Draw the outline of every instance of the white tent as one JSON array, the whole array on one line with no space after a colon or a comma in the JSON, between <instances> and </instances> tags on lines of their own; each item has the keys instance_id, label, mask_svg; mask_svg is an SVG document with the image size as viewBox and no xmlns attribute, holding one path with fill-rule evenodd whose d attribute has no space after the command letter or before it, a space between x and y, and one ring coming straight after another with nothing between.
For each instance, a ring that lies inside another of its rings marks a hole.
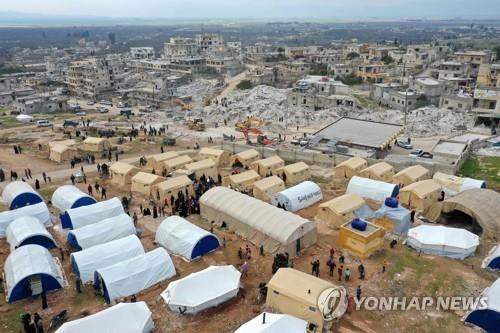
<instances>
[{"instance_id":1,"label":"white tent","mask_svg":"<svg viewBox=\"0 0 500 333\"><path fill-rule=\"evenodd\" d=\"M124 210L120 200L116 197L105 201L98 202L94 204L66 210L65 214L61 215L61 221L64 228L68 228L75 229L98 222L111 217L124 213Z\"/></svg>"},{"instance_id":2,"label":"white tent","mask_svg":"<svg viewBox=\"0 0 500 333\"><path fill-rule=\"evenodd\" d=\"M305 333L307 328L307 322L303 320L290 315L269 313L261 313L256 317L242 325L234 333L284 333L282 332L291 333Z\"/></svg>"},{"instance_id":3,"label":"white tent","mask_svg":"<svg viewBox=\"0 0 500 333\"><path fill-rule=\"evenodd\" d=\"M121 262L145 253L141 242L138 237L134 235L131 235L126 237L95 246L81 251L71 253L71 263L74 273L79 276L83 283L91 282L94 278L94 272L98 269L110 266L118 262Z\"/></svg>"},{"instance_id":4,"label":"white tent","mask_svg":"<svg viewBox=\"0 0 500 333\"><path fill-rule=\"evenodd\" d=\"M456 259L463 259L469 256L473 255L479 243L479 237L476 235L464 229L430 225L420 225L420 226L410 229L408 233L407 245L419 251L430 254L450 257Z\"/></svg>"},{"instance_id":5,"label":"white tent","mask_svg":"<svg viewBox=\"0 0 500 333\"><path fill-rule=\"evenodd\" d=\"M51 198L52 205L57 208L62 212L66 211L66 210L71 208L75 208L96 203L96 200L92 197L83 192L75 186L71 185L64 185L57 188L54 192Z\"/></svg>"},{"instance_id":6,"label":"white tent","mask_svg":"<svg viewBox=\"0 0 500 333\"><path fill-rule=\"evenodd\" d=\"M149 333L154 327L154 323L152 319L152 314L145 302L138 302L134 303L120 303L92 315L65 323L55 333Z\"/></svg>"},{"instance_id":7,"label":"white tent","mask_svg":"<svg viewBox=\"0 0 500 333\"><path fill-rule=\"evenodd\" d=\"M19 122L26 123L32 122L33 121L33 117L29 115L23 114L19 114L21 115L16 116L16 120Z\"/></svg>"},{"instance_id":8,"label":"white tent","mask_svg":"<svg viewBox=\"0 0 500 333\"><path fill-rule=\"evenodd\" d=\"M272 199L272 204L276 206L280 203L281 205L285 205L287 211L294 212L303 209L312 205L321 200L322 200L322 193L321 189L318 185L313 182L309 181L304 181L304 182L277 193L275 193Z\"/></svg>"},{"instance_id":9,"label":"white tent","mask_svg":"<svg viewBox=\"0 0 500 333\"><path fill-rule=\"evenodd\" d=\"M169 283L168 288L160 294L169 307L171 311L194 314L209 308L214 307L236 296L239 290L241 273L231 265L225 266L211 266L201 271L193 273L181 279Z\"/></svg>"},{"instance_id":10,"label":"white tent","mask_svg":"<svg viewBox=\"0 0 500 333\"><path fill-rule=\"evenodd\" d=\"M500 245L496 245L490 250L488 254L485 258L482 263L482 268L486 268L490 270L496 271L500 270Z\"/></svg>"},{"instance_id":11,"label":"white tent","mask_svg":"<svg viewBox=\"0 0 500 333\"><path fill-rule=\"evenodd\" d=\"M21 246L28 244L37 244L49 249L55 247L55 242L51 234L47 230L43 223L33 216L24 216L16 219L10 223L6 230L6 237L12 251Z\"/></svg>"},{"instance_id":12,"label":"white tent","mask_svg":"<svg viewBox=\"0 0 500 333\"><path fill-rule=\"evenodd\" d=\"M176 274L176 270L172 261L166 250L162 248L158 248L149 252L115 264L104 268L97 269L94 276L94 286L101 287L104 291L104 298L109 303L117 299L135 294L152 286L157 283L170 278Z\"/></svg>"},{"instance_id":13,"label":"white tent","mask_svg":"<svg viewBox=\"0 0 500 333\"><path fill-rule=\"evenodd\" d=\"M199 257L218 248L220 243L217 237L209 232L195 225L183 218L175 215L167 218L160 224L156 232L155 239L156 242L167 249L171 253L182 256L187 259L191 260Z\"/></svg>"},{"instance_id":14,"label":"white tent","mask_svg":"<svg viewBox=\"0 0 500 333\"><path fill-rule=\"evenodd\" d=\"M486 332L498 332L500 320L500 278L498 278L491 286L486 288L479 297L482 301L478 302L475 308L464 316L463 320L468 323L480 328Z\"/></svg>"},{"instance_id":15,"label":"white tent","mask_svg":"<svg viewBox=\"0 0 500 333\"><path fill-rule=\"evenodd\" d=\"M349 182L347 188L346 193L351 193L356 194L364 198L368 198L373 200L382 202L388 197L396 197L399 192L399 186L397 185L384 182L361 177L353 176Z\"/></svg>"},{"instance_id":16,"label":"white tent","mask_svg":"<svg viewBox=\"0 0 500 333\"><path fill-rule=\"evenodd\" d=\"M22 181L13 181L6 185L3 190L2 195L2 199L9 207L9 209L14 209L23 207L29 205L35 204L43 201L43 198L33 189L31 185L26 182Z\"/></svg>"},{"instance_id":17,"label":"white tent","mask_svg":"<svg viewBox=\"0 0 500 333\"><path fill-rule=\"evenodd\" d=\"M41 222L45 225L51 225L51 215L46 204L44 202L40 202L40 203L32 205L27 206L10 211L0 212L0 236L4 236L7 228L10 223L16 219L25 216L32 216L37 218Z\"/></svg>"},{"instance_id":18,"label":"white tent","mask_svg":"<svg viewBox=\"0 0 500 333\"><path fill-rule=\"evenodd\" d=\"M61 268L57 265L55 260L47 249L38 245L29 244L18 248L11 253L7 258L4 265L5 281L8 302L13 302L24 298L31 297L32 293L45 291L46 292L64 287L65 282ZM30 283L29 279L37 275L40 279L40 283L41 290L36 290L32 287L31 294L26 286Z\"/></svg>"},{"instance_id":19,"label":"white tent","mask_svg":"<svg viewBox=\"0 0 500 333\"><path fill-rule=\"evenodd\" d=\"M132 218L124 213L119 215L105 219L96 223L92 224L73 230L68 233L68 243L75 248L85 249L131 235L137 234Z\"/></svg>"}]
</instances>

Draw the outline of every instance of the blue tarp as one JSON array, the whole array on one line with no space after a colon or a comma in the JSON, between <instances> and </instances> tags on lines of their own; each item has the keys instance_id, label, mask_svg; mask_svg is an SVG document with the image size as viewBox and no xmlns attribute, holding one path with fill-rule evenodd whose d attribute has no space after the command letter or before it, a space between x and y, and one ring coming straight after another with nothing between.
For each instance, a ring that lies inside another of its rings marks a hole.
<instances>
[{"instance_id":1,"label":"blue tarp","mask_svg":"<svg viewBox=\"0 0 500 333\"><path fill-rule=\"evenodd\" d=\"M14 199L13 199L10 205L11 210L39 203L43 201L41 197L36 193L28 192L17 195Z\"/></svg>"},{"instance_id":2,"label":"blue tarp","mask_svg":"<svg viewBox=\"0 0 500 333\"><path fill-rule=\"evenodd\" d=\"M372 217L375 218L379 218L386 217L390 219L394 222L394 228L391 233L402 235L407 235L410 228L411 220L411 212L400 205L395 208L390 207L383 204L379 210L375 211Z\"/></svg>"},{"instance_id":3,"label":"blue tarp","mask_svg":"<svg viewBox=\"0 0 500 333\"><path fill-rule=\"evenodd\" d=\"M27 277L18 282L12 290L8 300L9 304L10 303L26 298L30 297L32 296L31 292L29 288L29 278L33 276L39 275L41 280L42 286L42 291L47 292L58 289L63 288L59 282L52 276L48 274L41 274L35 274Z\"/></svg>"},{"instance_id":4,"label":"blue tarp","mask_svg":"<svg viewBox=\"0 0 500 333\"><path fill-rule=\"evenodd\" d=\"M192 250L191 259L194 259L202 256L212 251L216 250L219 246L219 240L214 236L212 235L208 235L200 239L196 245Z\"/></svg>"},{"instance_id":5,"label":"blue tarp","mask_svg":"<svg viewBox=\"0 0 500 333\"><path fill-rule=\"evenodd\" d=\"M26 239L19 244L18 247L29 244L36 244L48 249L51 249L56 247L56 245L52 239L48 237L41 235L36 235Z\"/></svg>"}]
</instances>

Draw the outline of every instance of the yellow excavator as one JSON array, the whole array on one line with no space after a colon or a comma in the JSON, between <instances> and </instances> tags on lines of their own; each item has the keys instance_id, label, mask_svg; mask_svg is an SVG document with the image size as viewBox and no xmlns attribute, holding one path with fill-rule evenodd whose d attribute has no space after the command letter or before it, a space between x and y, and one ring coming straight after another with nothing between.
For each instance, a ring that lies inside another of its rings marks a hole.
<instances>
[{"instance_id":1,"label":"yellow excavator","mask_svg":"<svg viewBox=\"0 0 500 333\"><path fill-rule=\"evenodd\" d=\"M236 123L235 126L235 130L238 131L242 132L249 129L254 128L258 128L265 125L266 121L262 119L252 116L253 117L248 117L244 120Z\"/></svg>"},{"instance_id":2,"label":"yellow excavator","mask_svg":"<svg viewBox=\"0 0 500 333\"><path fill-rule=\"evenodd\" d=\"M191 118L186 120L186 124L187 124L189 129L191 130L200 131L205 131L205 124L201 118Z\"/></svg>"},{"instance_id":3,"label":"yellow excavator","mask_svg":"<svg viewBox=\"0 0 500 333\"><path fill-rule=\"evenodd\" d=\"M182 110L185 111L191 111L192 109L192 104L188 103L187 103L181 99L180 98L176 98L175 101L176 104L181 106Z\"/></svg>"}]
</instances>

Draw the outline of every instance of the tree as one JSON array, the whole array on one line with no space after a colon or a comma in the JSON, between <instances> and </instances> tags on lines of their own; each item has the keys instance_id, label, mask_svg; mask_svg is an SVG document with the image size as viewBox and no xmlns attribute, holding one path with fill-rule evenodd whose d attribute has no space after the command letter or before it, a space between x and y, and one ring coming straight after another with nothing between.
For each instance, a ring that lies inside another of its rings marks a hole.
<instances>
[{"instance_id":1,"label":"tree","mask_svg":"<svg viewBox=\"0 0 500 333\"><path fill-rule=\"evenodd\" d=\"M500 45L498 45L494 48L493 49L494 53L495 51L497 61L500 60Z\"/></svg>"},{"instance_id":2,"label":"tree","mask_svg":"<svg viewBox=\"0 0 500 333\"><path fill-rule=\"evenodd\" d=\"M242 80L242 81L238 83L236 87L241 90L247 90L252 88L252 84L250 80Z\"/></svg>"},{"instance_id":3,"label":"tree","mask_svg":"<svg viewBox=\"0 0 500 333\"><path fill-rule=\"evenodd\" d=\"M346 58L349 60L351 60L355 58L359 58L361 56L356 52L351 52L347 54Z\"/></svg>"}]
</instances>

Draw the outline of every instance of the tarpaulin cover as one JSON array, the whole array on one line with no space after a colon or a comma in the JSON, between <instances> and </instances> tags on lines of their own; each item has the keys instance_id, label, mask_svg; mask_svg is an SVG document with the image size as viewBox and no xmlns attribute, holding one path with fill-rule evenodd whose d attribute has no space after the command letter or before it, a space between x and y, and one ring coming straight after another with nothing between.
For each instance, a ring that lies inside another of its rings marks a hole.
<instances>
[{"instance_id":1,"label":"tarpaulin cover","mask_svg":"<svg viewBox=\"0 0 500 333\"><path fill-rule=\"evenodd\" d=\"M400 205L396 207L390 207L383 204L378 210L373 213L372 218L381 218L386 217L394 222L394 228L391 232L396 234L403 235L407 235L410 228L411 220L411 212Z\"/></svg>"}]
</instances>

